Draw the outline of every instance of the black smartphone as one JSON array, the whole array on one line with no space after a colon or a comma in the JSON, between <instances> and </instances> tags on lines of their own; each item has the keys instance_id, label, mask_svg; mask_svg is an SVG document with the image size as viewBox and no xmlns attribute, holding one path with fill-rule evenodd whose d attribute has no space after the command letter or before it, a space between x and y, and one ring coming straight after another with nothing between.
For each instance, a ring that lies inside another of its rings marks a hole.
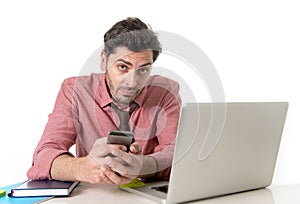
<instances>
[{"instance_id":1,"label":"black smartphone","mask_svg":"<svg viewBox=\"0 0 300 204\"><path fill-rule=\"evenodd\" d=\"M127 152L129 152L130 145L134 142L134 137L132 132L130 131L115 130L111 130L108 135L107 142L107 144L118 144L123 145L127 147Z\"/></svg>"}]
</instances>

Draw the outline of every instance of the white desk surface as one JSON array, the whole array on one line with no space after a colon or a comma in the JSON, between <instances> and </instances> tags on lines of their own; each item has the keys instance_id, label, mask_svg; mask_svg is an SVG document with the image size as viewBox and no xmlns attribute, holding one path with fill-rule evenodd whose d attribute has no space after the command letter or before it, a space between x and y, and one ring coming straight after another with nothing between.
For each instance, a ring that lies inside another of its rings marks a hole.
<instances>
[{"instance_id":1,"label":"white desk surface","mask_svg":"<svg viewBox=\"0 0 300 204\"><path fill-rule=\"evenodd\" d=\"M117 203L127 204L140 203L147 204L151 204L156 203L145 198L120 190L116 186L112 185L98 185L83 183L81 187L75 190L70 197L56 198L50 199L42 204L96 204L102 203L111 204ZM289 185L285 185L271 186L267 188L256 190L240 193L208 199L193 202L191 203L208 204L300 204L300 184L291 184Z\"/></svg>"}]
</instances>

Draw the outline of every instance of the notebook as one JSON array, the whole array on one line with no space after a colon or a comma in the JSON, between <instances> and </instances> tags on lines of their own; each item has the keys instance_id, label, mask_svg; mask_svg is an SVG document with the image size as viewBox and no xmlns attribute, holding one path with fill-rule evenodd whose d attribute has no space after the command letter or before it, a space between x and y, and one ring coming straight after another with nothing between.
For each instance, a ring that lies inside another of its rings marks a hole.
<instances>
[{"instance_id":1,"label":"notebook","mask_svg":"<svg viewBox=\"0 0 300 204\"><path fill-rule=\"evenodd\" d=\"M224 195L256 189L267 187L271 184L288 107L288 102L253 102L247 103L194 103L184 104L182 108L179 126L176 141L170 178L169 182L156 182L148 183L144 186L135 188L129 187L120 187L121 189L153 200L160 203L177 203L209 198Z\"/></svg>"},{"instance_id":2,"label":"notebook","mask_svg":"<svg viewBox=\"0 0 300 204\"><path fill-rule=\"evenodd\" d=\"M54 180L28 180L13 189L11 189L11 192L7 195L10 197L32 197L51 196L66 196L70 195L70 194L78 184L79 182L60 181Z\"/></svg>"}]
</instances>

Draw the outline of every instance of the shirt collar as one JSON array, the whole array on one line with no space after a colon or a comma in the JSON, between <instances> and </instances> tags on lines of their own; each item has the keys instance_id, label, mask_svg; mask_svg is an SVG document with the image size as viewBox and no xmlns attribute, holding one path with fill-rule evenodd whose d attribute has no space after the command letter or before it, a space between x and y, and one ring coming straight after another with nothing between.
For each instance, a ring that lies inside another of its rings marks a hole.
<instances>
[{"instance_id":1,"label":"shirt collar","mask_svg":"<svg viewBox=\"0 0 300 204\"><path fill-rule=\"evenodd\" d=\"M102 108L110 104L112 101L110 94L108 90L108 88L106 84L105 74L101 74L101 78L99 83L98 90L97 89L98 94L96 94L100 97L97 99L96 97L96 100L100 105Z\"/></svg>"},{"instance_id":2,"label":"shirt collar","mask_svg":"<svg viewBox=\"0 0 300 204\"><path fill-rule=\"evenodd\" d=\"M145 97L147 90L147 86L145 86L138 96L134 99L134 102L139 106L137 107L141 107L143 105Z\"/></svg>"}]
</instances>

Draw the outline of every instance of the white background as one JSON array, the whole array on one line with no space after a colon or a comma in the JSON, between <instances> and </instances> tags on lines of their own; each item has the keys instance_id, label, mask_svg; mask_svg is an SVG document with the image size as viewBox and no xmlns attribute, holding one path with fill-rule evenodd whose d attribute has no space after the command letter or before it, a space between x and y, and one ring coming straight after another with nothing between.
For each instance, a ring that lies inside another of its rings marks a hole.
<instances>
[{"instance_id":1,"label":"white background","mask_svg":"<svg viewBox=\"0 0 300 204\"><path fill-rule=\"evenodd\" d=\"M239 0L181 1L170 0L132 1L78 1L72 0L64 1L60 0L42 1L37 0L13 1L0 1L0 85L1 89L0 114L0 186L12 184L26 179L26 172L30 165L33 151L42 134L48 115L52 110L56 95L64 78L78 75L87 58L102 44L103 34L116 22L130 16L135 16L150 24L154 30L168 31L183 36L198 45L207 55L213 63L218 72L223 84L227 101L288 101L290 105L283 136L274 178L274 184L282 184L300 182L300 141L299 136L300 96L299 92L300 82L298 72L300 68L300 6L298 2L289 0L273 1L260 0L244 1Z\"/></svg>"}]
</instances>

